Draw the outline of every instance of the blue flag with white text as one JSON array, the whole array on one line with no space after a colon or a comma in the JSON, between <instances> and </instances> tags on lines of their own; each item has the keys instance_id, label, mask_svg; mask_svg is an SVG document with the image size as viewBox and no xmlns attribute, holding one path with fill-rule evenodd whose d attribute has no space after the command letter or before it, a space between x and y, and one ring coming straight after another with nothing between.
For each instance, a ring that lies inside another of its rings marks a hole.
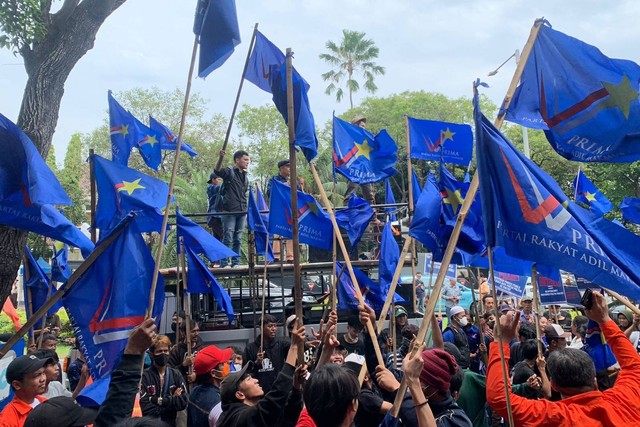
<instances>
[{"instance_id":1,"label":"blue flag with white text","mask_svg":"<svg viewBox=\"0 0 640 427\"><path fill-rule=\"evenodd\" d=\"M183 237L184 246L192 249L195 253L204 255L212 262L225 258L239 256L237 254L219 241L199 225L185 217L180 213L179 209L176 209L176 226L178 238Z\"/></svg>"},{"instance_id":2,"label":"blue flag with white text","mask_svg":"<svg viewBox=\"0 0 640 427\"><path fill-rule=\"evenodd\" d=\"M256 253L261 254L265 257L266 261L270 262L274 260L274 256L267 229L263 221L263 218L259 211L252 187L250 185L249 190L249 197L247 219L248 228L254 233Z\"/></svg>"},{"instance_id":3,"label":"blue flag with white text","mask_svg":"<svg viewBox=\"0 0 640 427\"><path fill-rule=\"evenodd\" d=\"M353 194L349 199L347 208L339 209L335 211L336 220L340 228L346 230L352 248L356 246L360 241L374 215L374 211L370 204L365 200Z\"/></svg>"},{"instance_id":4,"label":"blue flag with white text","mask_svg":"<svg viewBox=\"0 0 640 427\"><path fill-rule=\"evenodd\" d=\"M473 132L469 125L418 119L408 117L408 124L410 143L411 158L458 164L464 166L468 165L472 158L473 148Z\"/></svg>"},{"instance_id":5,"label":"blue flag with white text","mask_svg":"<svg viewBox=\"0 0 640 427\"><path fill-rule=\"evenodd\" d=\"M397 146L395 142L385 130L380 131L375 137L365 129L342 120L334 116L333 121L333 161L336 171L346 177L349 181L361 184L379 182L398 173L394 168L397 160Z\"/></svg>"},{"instance_id":6,"label":"blue flag with white text","mask_svg":"<svg viewBox=\"0 0 640 427\"><path fill-rule=\"evenodd\" d=\"M223 65L233 53L237 45L241 43L235 0L198 0L195 16L193 31L198 36L200 45L198 67L198 77L205 78L213 71Z\"/></svg>"},{"instance_id":7,"label":"blue flag with white text","mask_svg":"<svg viewBox=\"0 0 640 427\"><path fill-rule=\"evenodd\" d=\"M575 201L587 204L593 212L599 215L603 215L612 210L613 206L603 193L591 182L581 170L579 170L574 182Z\"/></svg>"},{"instance_id":8,"label":"blue flag with white text","mask_svg":"<svg viewBox=\"0 0 640 427\"><path fill-rule=\"evenodd\" d=\"M548 141L560 155L570 160L586 162L631 162L640 159L640 106L639 99L640 66L632 61L607 57L595 47L553 29L546 21L541 26L518 86L506 113L506 119L524 126L544 130Z\"/></svg>"},{"instance_id":9,"label":"blue flag with white text","mask_svg":"<svg viewBox=\"0 0 640 427\"><path fill-rule=\"evenodd\" d=\"M622 212L622 216L624 220L629 221L636 224L640 224L640 198L635 198L625 197L619 206L620 211Z\"/></svg>"},{"instance_id":10,"label":"blue flag with white text","mask_svg":"<svg viewBox=\"0 0 640 427\"><path fill-rule=\"evenodd\" d=\"M263 90L270 93L272 91L269 80L270 74L270 68L272 65L277 66L285 63L285 56L279 48L270 41L260 32L256 30L256 36L254 45L245 74L245 78Z\"/></svg>"},{"instance_id":11,"label":"blue flag with white text","mask_svg":"<svg viewBox=\"0 0 640 427\"><path fill-rule=\"evenodd\" d=\"M319 205L313 196L297 190L299 236L300 242L325 250L331 250L333 239L333 227L329 216ZM268 229L271 234L277 234L287 238L292 238L293 234L292 227L292 216L291 191L289 186L273 179L270 200Z\"/></svg>"},{"instance_id":12,"label":"blue flag with white text","mask_svg":"<svg viewBox=\"0 0 640 427\"><path fill-rule=\"evenodd\" d=\"M177 141L178 137L165 125L160 122L153 117L149 116L150 129L160 136L160 146L161 150L168 150L175 151L177 147ZM197 156L197 152L188 144L183 141L181 144L181 150L187 152L192 157Z\"/></svg>"}]
</instances>

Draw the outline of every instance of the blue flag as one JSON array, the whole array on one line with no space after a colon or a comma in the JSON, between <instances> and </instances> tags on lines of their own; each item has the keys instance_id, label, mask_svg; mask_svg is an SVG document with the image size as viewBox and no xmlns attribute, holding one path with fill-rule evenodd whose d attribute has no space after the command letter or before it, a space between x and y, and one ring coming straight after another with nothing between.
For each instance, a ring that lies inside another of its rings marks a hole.
<instances>
[{"instance_id":1,"label":"blue flag","mask_svg":"<svg viewBox=\"0 0 640 427\"><path fill-rule=\"evenodd\" d=\"M188 267L187 285L189 293L208 294L212 294L216 300L220 310L227 314L230 325L233 321L235 316L230 296L224 289L206 266L201 258L189 247L185 247L185 254Z\"/></svg>"},{"instance_id":2,"label":"blue flag","mask_svg":"<svg viewBox=\"0 0 640 427\"><path fill-rule=\"evenodd\" d=\"M486 240L488 246L503 246L508 255L570 272L607 287L634 300L640 300L640 237L595 214L585 210L567 198L553 179L514 147L480 112L477 95L474 99L478 169Z\"/></svg>"},{"instance_id":3,"label":"blue flag","mask_svg":"<svg viewBox=\"0 0 640 427\"><path fill-rule=\"evenodd\" d=\"M155 134L160 136L160 146L161 150L170 150L175 151L177 147L177 136L166 126L151 116L149 116L150 129L155 132ZM188 144L183 141L181 144L181 150L187 152L192 157L197 156L197 152Z\"/></svg>"},{"instance_id":4,"label":"blue flag","mask_svg":"<svg viewBox=\"0 0 640 427\"><path fill-rule=\"evenodd\" d=\"M415 171L416 170L412 168L412 187L414 204L416 203L420 196L422 191L422 187L420 183L419 179Z\"/></svg>"},{"instance_id":5,"label":"blue flag","mask_svg":"<svg viewBox=\"0 0 640 427\"><path fill-rule=\"evenodd\" d=\"M300 242L326 250L332 250L333 234L333 227L330 218L327 213L323 211L313 196L297 190L299 237ZM271 190L268 229L271 234L277 234L287 238L293 238L292 223L291 190L289 186L276 180L272 180L272 186Z\"/></svg>"},{"instance_id":6,"label":"blue flag","mask_svg":"<svg viewBox=\"0 0 640 427\"><path fill-rule=\"evenodd\" d=\"M95 177L97 183L98 201L96 209L95 226L105 233L114 228L131 211L135 211L137 215L136 220L137 228L144 232L160 231L162 227L163 217L161 210L165 207L168 193L168 186L165 182L142 173L138 171L107 160L95 154L92 159L94 163Z\"/></svg>"},{"instance_id":7,"label":"blue flag","mask_svg":"<svg viewBox=\"0 0 640 427\"><path fill-rule=\"evenodd\" d=\"M640 107L638 99L640 67L632 61L608 58L595 47L552 29L547 23L542 25L526 64L518 87L506 113L507 120L529 127L544 130L547 138L554 149L566 159L587 162L630 162L640 159Z\"/></svg>"},{"instance_id":8,"label":"blue flag","mask_svg":"<svg viewBox=\"0 0 640 427\"><path fill-rule=\"evenodd\" d=\"M199 42L200 46L199 53L198 76L202 78L206 77L213 71L223 65L233 53L235 48L241 41L238 23L235 0L198 0L194 22L194 33L199 36Z\"/></svg>"},{"instance_id":9,"label":"blue flag","mask_svg":"<svg viewBox=\"0 0 640 427\"><path fill-rule=\"evenodd\" d=\"M180 213L179 209L176 209L176 225L178 237L182 237L184 242L184 246L191 248L194 253L202 254L212 262L225 258L234 257L238 255L219 241L199 225L185 217Z\"/></svg>"},{"instance_id":10,"label":"blue flag","mask_svg":"<svg viewBox=\"0 0 640 427\"><path fill-rule=\"evenodd\" d=\"M353 125L334 116L333 121L333 160L336 171L352 182L362 184L378 182L398 173L394 168L397 160L397 145L384 129L374 137L370 132L363 128Z\"/></svg>"},{"instance_id":11,"label":"blue flag","mask_svg":"<svg viewBox=\"0 0 640 427\"><path fill-rule=\"evenodd\" d=\"M579 170L574 182L575 201L587 204L593 212L599 215L603 215L612 210L613 206L603 193L591 182L581 170Z\"/></svg>"},{"instance_id":12,"label":"blue flag","mask_svg":"<svg viewBox=\"0 0 640 427\"><path fill-rule=\"evenodd\" d=\"M511 257L505 253L504 248L500 247L492 248L494 270L514 275L525 276L530 276L531 274L533 263L529 261ZM478 256L469 261L468 265L473 267L489 269L489 264L487 255L486 253L481 256Z\"/></svg>"},{"instance_id":13,"label":"blue flag","mask_svg":"<svg viewBox=\"0 0 640 427\"><path fill-rule=\"evenodd\" d=\"M256 200L254 196L253 190L250 185L249 191L248 214L247 215L248 227L254 234L256 249L255 247L256 253L262 254L268 263L274 260L274 256L267 229L263 221L263 218L259 211Z\"/></svg>"},{"instance_id":14,"label":"blue flag","mask_svg":"<svg viewBox=\"0 0 640 427\"><path fill-rule=\"evenodd\" d=\"M154 269L154 261L134 218L130 214L112 232L120 233L62 299L63 303L76 336L80 342L80 346L93 378L98 379L108 375L115 366L132 330L144 320L150 292ZM164 280L159 275L156 288L155 301L151 316L156 317L162 313L164 302Z\"/></svg>"},{"instance_id":15,"label":"blue flag","mask_svg":"<svg viewBox=\"0 0 640 427\"><path fill-rule=\"evenodd\" d=\"M446 163L452 163L467 166L472 159L473 147L473 132L469 125L418 119L408 117L408 123L410 143L411 158L436 161L442 161Z\"/></svg>"},{"instance_id":16,"label":"blue flag","mask_svg":"<svg viewBox=\"0 0 640 427\"><path fill-rule=\"evenodd\" d=\"M161 134L146 126L120 105L113 97L110 90L108 94L110 118L110 131L112 151L112 160L120 165L127 166L132 147L137 147L141 156L149 168L157 170L161 162L161 148L160 144Z\"/></svg>"},{"instance_id":17,"label":"blue flag","mask_svg":"<svg viewBox=\"0 0 640 427\"><path fill-rule=\"evenodd\" d=\"M619 206L619 208L622 213L623 219L636 224L640 224L640 198L635 198L625 197Z\"/></svg>"},{"instance_id":18,"label":"blue flag","mask_svg":"<svg viewBox=\"0 0 640 427\"><path fill-rule=\"evenodd\" d=\"M354 273L362 294L366 303L379 315L384 305L387 293L381 287L372 280L362 271L354 267ZM337 272L342 273L337 284L338 309L345 310L357 310L359 304L356 296L356 292L345 265L336 261L336 268ZM404 302L404 299L395 292L394 297L394 303Z\"/></svg>"},{"instance_id":19,"label":"blue flag","mask_svg":"<svg viewBox=\"0 0 640 427\"><path fill-rule=\"evenodd\" d=\"M421 243L435 255L435 259L441 259L445 249L446 243L442 238L440 221L442 200L434 175L429 173L422 192L414 207L414 213L409 230L409 235L417 240Z\"/></svg>"},{"instance_id":20,"label":"blue flag","mask_svg":"<svg viewBox=\"0 0 640 427\"><path fill-rule=\"evenodd\" d=\"M390 182L389 177L385 181L385 204L391 205L395 205L396 203L392 188ZM389 221L397 221L397 217L395 212L397 211L397 207L394 206L385 208L385 211Z\"/></svg>"},{"instance_id":21,"label":"blue flag","mask_svg":"<svg viewBox=\"0 0 640 427\"><path fill-rule=\"evenodd\" d=\"M69 246L62 242L55 241L53 245L53 255L51 269L51 280L64 283L68 280L72 273L72 272L68 265L68 258Z\"/></svg>"},{"instance_id":22,"label":"blue flag","mask_svg":"<svg viewBox=\"0 0 640 427\"><path fill-rule=\"evenodd\" d=\"M268 229L269 207L266 201L262 192L259 187L256 187L256 203L264 224ZM266 213L262 213L262 212L266 211Z\"/></svg>"},{"instance_id":23,"label":"blue flag","mask_svg":"<svg viewBox=\"0 0 640 427\"><path fill-rule=\"evenodd\" d=\"M25 303L31 303L31 314L35 313L48 299L58 291L53 285L42 268L35 259L31 253L29 247L25 247L24 286L24 291ZM46 314L49 315L56 313L62 306L62 302L58 301ZM30 317L28 309L27 311L27 317Z\"/></svg>"},{"instance_id":24,"label":"blue flag","mask_svg":"<svg viewBox=\"0 0 640 427\"><path fill-rule=\"evenodd\" d=\"M347 208L336 210L335 214L336 220L340 228L346 230L352 248L356 246L360 241L374 215L374 211L370 204L365 200L353 194L349 199Z\"/></svg>"},{"instance_id":25,"label":"blue flag","mask_svg":"<svg viewBox=\"0 0 640 427\"><path fill-rule=\"evenodd\" d=\"M270 69L271 65L278 66L285 62L285 56L280 49L267 39L263 34L256 30L256 36L254 45L245 74L245 78L263 90L267 92L271 93L271 88L269 80L270 74Z\"/></svg>"},{"instance_id":26,"label":"blue flag","mask_svg":"<svg viewBox=\"0 0 640 427\"><path fill-rule=\"evenodd\" d=\"M309 85L294 68L292 72L293 92L295 136L294 142L296 146L300 148L306 159L310 161L317 156L318 146L314 118L311 112L308 97ZM286 80L286 64L284 64L270 67L270 85L274 103L276 107L283 117L286 124L288 124L288 110Z\"/></svg>"},{"instance_id":27,"label":"blue flag","mask_svg":"<svg viewBox=\"0 0 640 427\"><path fill-rule=\"evenodd\" d=\"M384 227L382 232L379 259L379 282L381 287L386 295L388 293L400 256L400 252L397 241L395 239L390 222L387 222Z\"/></svg>"}]
</instances>

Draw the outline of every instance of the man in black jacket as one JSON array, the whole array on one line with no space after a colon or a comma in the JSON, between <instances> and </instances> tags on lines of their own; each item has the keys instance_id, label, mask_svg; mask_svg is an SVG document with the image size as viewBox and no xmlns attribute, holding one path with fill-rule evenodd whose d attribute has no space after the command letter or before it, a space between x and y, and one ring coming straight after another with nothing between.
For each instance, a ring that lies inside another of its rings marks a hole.
<instances>
[{"instance_id":1,"label":"man in black jacket","mask_svg":"<svg viewBox=\"0 0 640 427\"><path fill-rule=\"evenodd\" d=\"M233 349L230 347L223 350L214 345L210 345L199 351L194 360L194 368L196 376L196 387L191 390L188 407L188 425L191 427L209 427L209 414L212 408L220 402L220 385L223 378L229 371L229 362L233 354Z\"/></svg>"},{"instance_id":2,"label":"man in black jacket","mask_svg":"<svg viewBox=\"0 0 640 427\"><path fill-rule=\"evenodd\" d=\"M258 380L251 375L252 362L248 363L241 371L231 373L222 381L221 388L222 414L216 425L220 427L265 426L274 427L295 425L302 408L302 396L301 391L306 372L304 365L300 365L298 369L294 368L299 348L304 346L306 334L305 328L301 326L292 332L292 340L283 369L279 372L271 390L265 394Z\"/></svg>"},{"instance_id":3,"label":"man in black jacket","mask_svg":"<svg viewBox=\"0 0 640 427\"><path fill-rule=\"evenodd\" d=\"M269 392L279 373L285 365L285 359L290 347L290 343L288 339L277 336L277 320L273 315L265 314L264 318L262 334L258 336L254 342L248 344L244 351L243 363L253 362L249 373L255 378L259 380L262 388L265 392ZM264 348L260 348L262 340Z\"/></svg>"},{"instance_id":4,"label":"man in black jacket","mask_svg":"<svg viewBox=\"0 0 640 427\"><path fill-rule=\"evenodd\" d=\"M235 152L233 156L234 166L222 168L214 171L217 176L223 179L222 187L220 190L220 206L216 206L218 212L235 214L222 216L223 239L224 244L238 254L240 253L242 235L246 221L248 181L247 172L250 162L249 154L246 151L240 150ZM231 266L233 267L239 264L240 260L240 256L232 257ZM228 262L227 258L220 261L220 267L226 267ZM224 156L224 152L221 152L221 156Z\"/></svg>"}]
</instances>

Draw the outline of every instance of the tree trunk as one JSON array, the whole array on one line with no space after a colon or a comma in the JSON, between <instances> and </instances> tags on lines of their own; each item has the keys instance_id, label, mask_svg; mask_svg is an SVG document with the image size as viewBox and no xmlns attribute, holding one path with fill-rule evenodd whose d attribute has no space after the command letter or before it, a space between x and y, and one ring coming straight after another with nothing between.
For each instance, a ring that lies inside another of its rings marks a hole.
<instances>
[{"instance_id":1,"label":"tree trunk","mask_svg":"<svg viewBox=\"0 0 640 427\"><path fill-rule=\"evenodd\" d=\"M96 35L100 27L109 15L127 0L66 0L58 13L51 15L47 21L47 33L44 38L30 47L26 47L21 50L28 78L17 123L31 139L44 158L48 153L56 126L65 83L70 73L79 60L93 47ZM22 251L26 242L26 232L0 225L0 301L4 301L10 293L12 285L21 262ZM43 12L48 16L48 9Z\"/></svg>"}]
</instances>

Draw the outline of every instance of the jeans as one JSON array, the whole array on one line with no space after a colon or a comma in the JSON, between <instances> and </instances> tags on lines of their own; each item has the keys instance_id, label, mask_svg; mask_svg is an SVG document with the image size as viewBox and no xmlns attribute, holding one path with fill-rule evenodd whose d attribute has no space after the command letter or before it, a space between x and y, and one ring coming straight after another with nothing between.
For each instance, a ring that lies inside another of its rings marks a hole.
<instances>
[{"instance_id":1,"label":"jeans","mask_svg":"<svg viewBox=\"0 0 640 427\"><path fill-rule=\"evenodd\" d=\"M227 215L222 217L223 241L224 244L238 254L240 254L241 242L242 235L244 228L246 219L246 215ZM240 255L231 258L232 267L240 263ZM228 263L228 258L220 260L220 266L225 267Z\"/></svg>"}]
</instances>

